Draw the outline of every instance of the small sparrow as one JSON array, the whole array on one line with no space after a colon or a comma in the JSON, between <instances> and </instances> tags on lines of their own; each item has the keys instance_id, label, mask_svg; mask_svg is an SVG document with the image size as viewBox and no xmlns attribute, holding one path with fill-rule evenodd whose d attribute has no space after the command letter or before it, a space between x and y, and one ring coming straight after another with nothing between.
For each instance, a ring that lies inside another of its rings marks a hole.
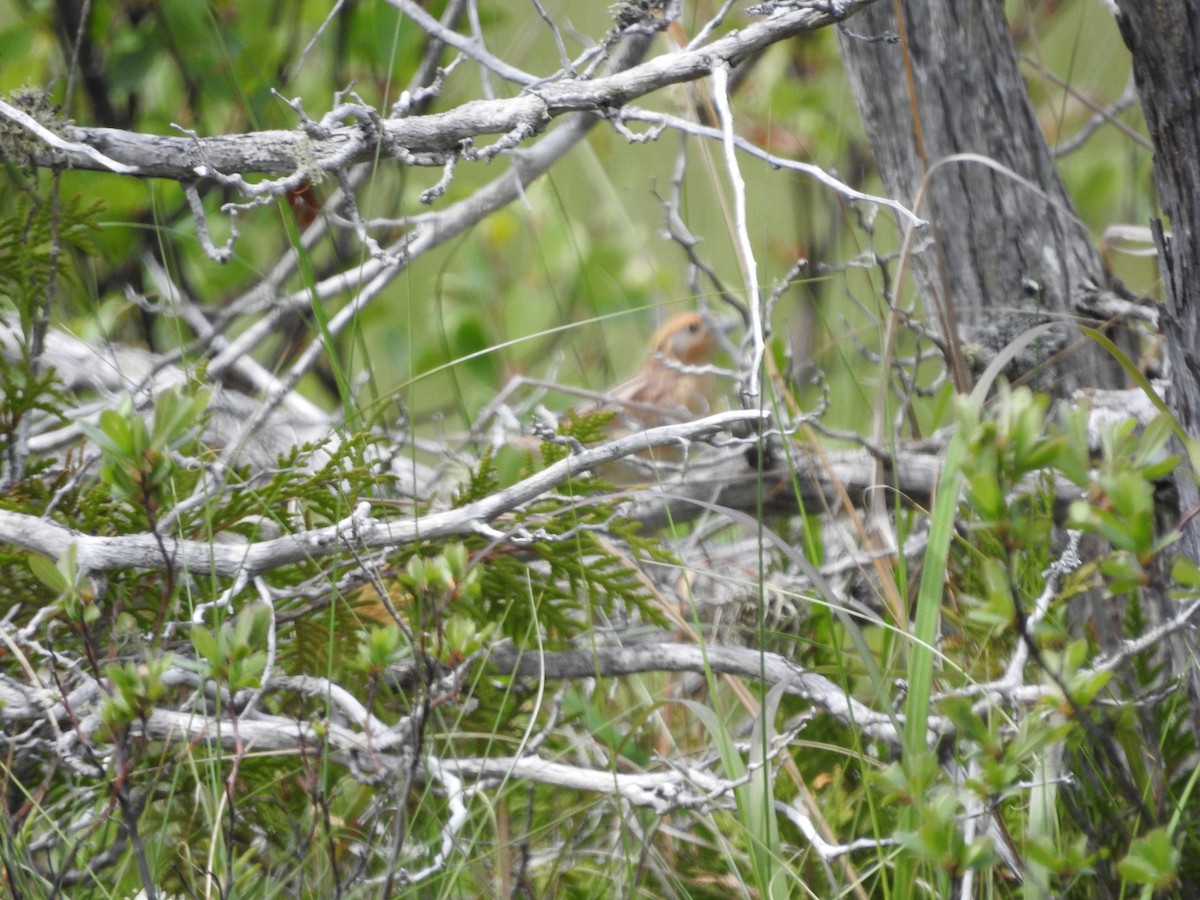
<instances>
[{"instance_id":1,"label":"small sparrow","mask_svg":"<svg viewBox=\"0 0 1200 900\"><path fill-rule=\"evenodd\" d=\"M655 336L651 353L637 373L608 392L609 404L617 408L621 425L630 430L693 420L709 413L713 402L714 378L711 372L696 372L697 368L711 364L718 350L719 327L700 313L691 312L675 315L663 324Z\"/></svg>"}]
</instances>

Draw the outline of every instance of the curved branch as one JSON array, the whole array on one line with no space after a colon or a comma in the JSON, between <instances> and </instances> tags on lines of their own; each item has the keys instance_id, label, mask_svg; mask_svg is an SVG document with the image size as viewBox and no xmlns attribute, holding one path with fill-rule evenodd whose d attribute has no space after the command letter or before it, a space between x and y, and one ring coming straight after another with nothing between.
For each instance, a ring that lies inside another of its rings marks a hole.
<instances>
[{"instance_id":1,"label":"curved branch","mask_svg":"<svg viewBox=\"0 0 1200 900\"><path fill-rule=\"evenodd\" d=\"M503 533L492 526L493 520L602 465L650 449L709 439L736 424L762 422L759 411L730 411L693 422L658 427L575 453L506 489L462 507L413 518L385 521L370 517L370 504L362 502L352 515L334 525L276 539L238 545L194 541L149 533L112 537L86 535L39 517L0 511L0 541L57 559L75 545L80 573L96 573L128 568L155 570L170 569L244 579L281 566L331 555L348 547L367 550L405 546L418 542L479 533L517 545L542 538L523 529Z\"/></svg>"},{"instance_id":2,"label":"curved branch","mask_svg":"<svg viewBox=\"0 0 1200 900\"><path fill-rule=\"evenodd\" d=\"M901 739L896 723L901 720L873 710L848 695L843 687L822 676L810 672L779 655L750 648L690 645L664 642L620 647L606 647L556 652L526 652L507 642L492 650L488 658L490 668L500 675L554 679L607 677L654 672L682 672L727 674L761 681L767 687L786 683L788 693L802 698L821 708L844 724L861 730L863 734L899 748ZM953 730L948 721L934 717L930 719L931 737Z\"/></svg>"}]
</instances>

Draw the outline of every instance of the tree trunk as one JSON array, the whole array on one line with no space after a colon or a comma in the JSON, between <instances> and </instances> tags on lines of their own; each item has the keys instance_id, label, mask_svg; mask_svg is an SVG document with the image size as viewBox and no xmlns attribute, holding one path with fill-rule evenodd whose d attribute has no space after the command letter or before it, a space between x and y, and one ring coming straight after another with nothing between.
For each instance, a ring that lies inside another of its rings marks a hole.
<instances>
[{"instance_id":1,"label":"tree trunk","mask_svg":"<svg viewBox=\"0 0 1200 900\"><path fill-rule=\"evenodd\" d=\"M1174 236L1160 240L1159 255L1167 302L1162 319L1172 386L1171 407L1189 435L1200 436L1200 319L1195 312L1200 306L1200 159L1200 19L1193 4L1177 0L1149 4L1135 0L1122 0L1118 20L1123 36L1132 53L1136 84L1155 151L1154 180L1162 207ZM1200 559L1200 519L1194 517L1183 526L1182 550L1193 559ZM1200 496L1189 472L1178 480L1181 510L1188 512L1200 505Z\"/></svg>"},{"instance_id":2,"label":"tree trunk","mask_svg":"<svg viewBox=\"0 0 1200 900\"><path fill-rule=\"evenodd\" d=\"M1154 177L1161 207L1170 223L1171 237L1165 237L1160 221L1151 222L1157 231L1160 266L1164 281L1166 305L1161 317L1172 390L1168 402L1185 431L1193 438L1200 438L1200 319L1195 312L1200 308L1200 101L1200 17L1193 1L1169 0L1146 4L1145 0L1119 0L1118 25L1132 56L1136 85L1154 148ZM1182 536L1175 549L1192 560L1200 560L1200 517L1193 515L1200 505L1200 495L1192 468L1182 466L1176 477ZM1184 646L1175 654L1191 664L1188 682L1194 732L1200 742L1200 673L1193 663L1195 646Z\"/></svg>"},{"instance_id":3,"label":"tree trunk","mask_svg":"<svg viewBox=\"0 0 1200 900\"><path fill-rule=\"evenodd\" d=\"M960 386L965 386L964 367L980 371L1010 339L1045 321L1064 323L1006 374L1027 374L1062 397L1079 387L1119 387L1124 383L1119 367L1070 324L1089 300L1110 287L1101 260L1056 171L1022 78L1000 2L964 2L960 0L902 0L899 23L894 2L877 3L861 12L841 34L842 48L857 102L888 193L903 202L916 203L924 179L928 178L921 214L932 221L933 246L915 256L912 269L931 315L937 314L949 344L955 334L963 339L962 352L950 354ZM950 155L976 153L981 159L945 161Z\"/></svg>"}]
</instances>

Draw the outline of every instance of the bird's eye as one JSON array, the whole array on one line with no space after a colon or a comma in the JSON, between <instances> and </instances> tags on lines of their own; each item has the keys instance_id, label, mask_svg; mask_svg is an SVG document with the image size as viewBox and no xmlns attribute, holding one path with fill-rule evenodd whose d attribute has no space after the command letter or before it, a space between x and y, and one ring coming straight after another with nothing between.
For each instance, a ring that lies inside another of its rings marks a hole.
<instances>
[{"instance_id":1,"label":"bird's eye","mask_svg":"<svg viewBox=\"0 0 1200 900\"><path fill-rule=\"evenodd\" d=\"M694 321L688 324L688 329L689 333L694 334L698 333L701 327L700 323Z\"/></svg>"}]
</instances>

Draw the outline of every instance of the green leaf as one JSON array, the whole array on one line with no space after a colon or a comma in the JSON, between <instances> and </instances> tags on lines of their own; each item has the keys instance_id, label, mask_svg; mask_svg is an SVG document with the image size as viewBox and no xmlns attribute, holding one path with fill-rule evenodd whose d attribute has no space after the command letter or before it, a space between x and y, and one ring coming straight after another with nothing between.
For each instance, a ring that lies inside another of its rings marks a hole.
<instances>
[{"instance_id":1,"label":"green leaf","mask_svg":"<svg viewBox=\"0 0 1200 900\"><path fill-rule=\"evenodd\" d=\"M58 594L66 593L70 589L71 584L55 563L47 557L37 553L29 552L27 556L30 569L34 576L48 588Z\"/></svg>"},{"instance_id":2,"label":"green leaf","mask_svg":"<svg viewBox=\"0 0 1200 900\"><path fill-rule=\"evenodd\" d=\"M1004 493L994 470L976 469L964 470L967 481L966 497L984 521L997 521L1005 518L1007 510Z\"/></svg>"},{"instance_id":3,"label":"green leaf","mask_svg":"<svg viewBox=\"0 0 1200 900\"><path fill-rule=\"evenodd\" d=\"M1157 828L1132 842L1127 856L1118 863L1118 873L1128 881L1149 885L1158 890L1170 888L1177 880L1180 861L1179 851L1172 845L1170 836L1165 828Z\"/></svg>"},{"instance_id":4,"label":"green leaf","mask_svg":"<svg viewBox=\"0 0 1200 900\"><path fill-rule=\"evenodd\" d=\"M191 641L197 652L204 659L214 668L218 667L222 661L218 641L214 633L204 626L200 625L193 625L190 635Z\"/></svg>"},{"instance_id":5,"label":"green leaf","mask_svg":"<svg viewBox=\"0 0 1200 900\"><path fill-rule=\"evenodd\" d=\"M1183 587L1200 588L1200 565L1188 557L1180 555L1173 560L1171 571L1171 579Z\"/></svg>"},{"instance_id":6,"label":"green leaf","mask_svg":"<svg viewBox=\"0 0 1200 900\"><path fill-rule=\"evenodd\" d=\"M264 603L254 603L241 611L235 619L234 632L234 644L239 647L261 647L266 645L271 624L271 611Z\"/></svg>"}]
</instances>

